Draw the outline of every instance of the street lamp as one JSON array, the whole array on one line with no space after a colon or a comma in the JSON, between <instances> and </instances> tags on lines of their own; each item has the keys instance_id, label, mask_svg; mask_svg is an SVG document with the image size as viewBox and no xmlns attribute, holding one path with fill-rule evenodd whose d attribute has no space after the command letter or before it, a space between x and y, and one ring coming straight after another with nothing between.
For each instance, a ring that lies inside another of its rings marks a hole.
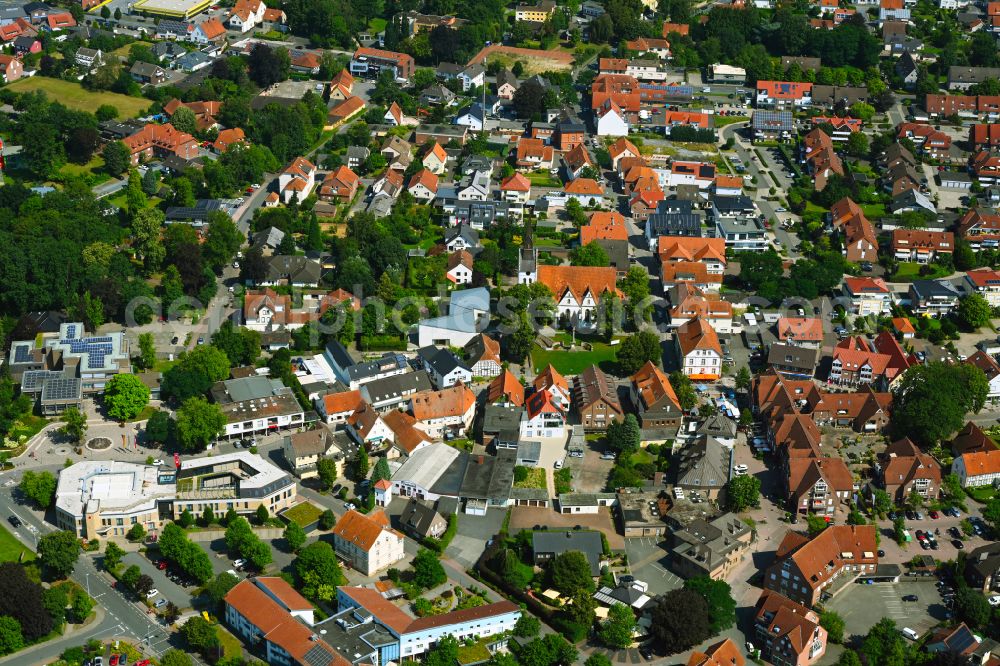
<instances>
[{"instance_id":1,"label":"street lamp","mask_svg":"<svg viewBox=\"0 0 1000 666\"><path fill-rule=\"evenodd\" d=\"M87 589L88 596L92 596L91 593L89 585L89 572L85 572L85 577Z\"/></svg>"}]
</instances>

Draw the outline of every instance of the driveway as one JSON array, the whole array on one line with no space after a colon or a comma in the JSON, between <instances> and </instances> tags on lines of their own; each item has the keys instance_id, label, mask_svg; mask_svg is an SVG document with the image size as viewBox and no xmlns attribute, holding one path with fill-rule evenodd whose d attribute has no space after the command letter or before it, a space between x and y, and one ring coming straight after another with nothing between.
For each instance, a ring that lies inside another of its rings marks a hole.
<instances>
[{"instance_id":1,"label":"driveway","mask_svg":"<svg viewBox=\"0 0 1000 666\"><path fill-rule=\"evenodd\" d=\"M461 514L458 519L458 526L456 535L446 551L447 555L467 569L471 568L477 562L485 547L486 543L500 531L506 513L503 509L494 508L488 510L486 516L476 516Z\"/></svg>"},{"instance_id":2,"label":"driveway","mask_svg":"<svg viewBox=\"0 0 1000 666\"><path fill-rule=\"evenodd\" d=\"M669 554L666 548L666 542L655 537L625 538L625 549L628 556L629 569L636 579L647 583L649 596L661 595L683 586L683 579L669 569Z\"/></svg>"},{"instance_id":3,"label":"driveway","mask_svg":"<svg viewBox=\"0 0 1000 666\"><path fill-rule=\"evenodd\" d=\"M583 458L567 457L566 464L572 472L574 491L586 493L605 491L608 476L613 465L614 460L602 460L601 456L604 451L600 440L587 440Z\"/></svg>"},{"instance_id":4,"label":"driveway","mask_svg":"<svg viewBox=\"0 0 1000 666\"><path fill-rule=\"evenodd\" d=\"M139 553L127 553L121 560L126 567L137 565L143 574L150 576L153 581L153 587L161 593L152 600L156 601L161 597L174 604L179 608L183 610L191 607L191 599L190 592L194 590L194 586L186 588L174 583L167 578L166 572L158 569L151 560ZM158 557L159 552L151 549L150 553Z\"/></svg>"}]
</instances>

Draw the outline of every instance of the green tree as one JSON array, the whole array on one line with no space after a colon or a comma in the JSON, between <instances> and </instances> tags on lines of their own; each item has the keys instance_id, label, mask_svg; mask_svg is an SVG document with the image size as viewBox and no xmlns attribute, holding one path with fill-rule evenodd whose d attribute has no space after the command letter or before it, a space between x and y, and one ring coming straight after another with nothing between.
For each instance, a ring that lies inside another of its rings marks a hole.
<instances>
[{"instance_id":1,"label":"green tree","mask_svg":"<svg viewBox=\"0 0 1000 666\"><path fill-rule=\"evenodd\" d=\"M178 520L179 525L183 528L187 529L194 525L195 519L192 513L189 509L184 509L181 514Z\"/></svg>"},{"instance_id":2,"label":"green tree","mask_svg":"<svg viewBox=\"0 0 1000 666\"><path fill-rule=\"evenodd\" d=\"M323 488L328 489L332 488L338 476L337 465L335 461L329 458L322 457L317 460L317 471L318 477Z\"/></svg>"},{"instance_id":3,"label":"green tree","mask_svg":"<svg viewBox=\"0 0 1000 666\"><path fill-rule=\"evenodd\" d=\"M210 214L208 218L208 226L205 236L205 241L202 247L204 257L209 266L218 273L231 262L238 251L243 240L243 235L239 230L233 220L228 214L216 211Z\"/></svg>"},{"instance_id":4,"label":"green tree","mask_svg":"<svg viewBox=\"0 0 1000 666\"><path fill-rule=\"evenodd\" d=\"M354 470L356 480L360 481L366 479L369 471L369 457L364 446L360 446L355 459Z\"/></svg>"},{"instance_id":5,"label":"green tree","mask_svg":"<svg viewBox=\"0 0 1000 666\"><path fill-rule=\"evenodd\" d=\"M731 587L723 580L714 580L706 576L698 576L685 581L684 588L696 592L704 598L708 608L711 632L715 634L732 627L736 621L736 603L732 596Z\"/></svg>"},{"instance_id":6,"label":"green tree","mask_svg":"<svg viewBox=\"0 0 1000 666\"><path fill-rule=\"evenodd\" d=\"M86 415L75 407L70 407L64 411L62 417L64 424L59 430L60 434L68 437L74 442L81 443L86 433L88 427Z\"/></svg>"},{"instance_id":7,"label":"green tree","mask_svg":"<svg viewBox=\"0 0 1000 666\"><path fill-rule=\"evenodd\" d=\"M384 456L378 458L373 470L371 478L371 483L374 484L381 480L387 480L391 479L391 474L387 460Z\"/></svg>"},{"instance_id":8,"label":"green tree","mask_svg":"<svg viewBox=\"0 0 1000 666\"><path fill-rule=\"evenodd\" d=\"M988 391L988 383L984 374L979 368L969 364L948 364L940 362L932 362L925 365L916 365L906 371L893 391L892 428L896 437L908 436L914 441L928 446L947 438L962 427L967 413L980 411L985 402Z\"/></svg>"},{"instance_id":9,"label":"green tree","mask_svg":"<svg viewBox=\"0 0 1000 666\"><path fill-rule=\"evenodd\" d=\"M240 582L239 578L227 572L223 572L215 577L205 588L205 592L214 605L219 606L228 592Z\"/></svg>"},{"instance_id":10,"label":"green tree","mask_svg":"<svg viewBox=\"0 0 1000 666\"><path fill-rule=\"evenodd\" d=\"M129 588L133 590L141 574L140 568L136 565L131 565L122 573L121 582Z\"/></svg>"},{"instance_id":11,"label":"green tree","mask_svg":"<svg viewBox=\"0 0 1000 666\"><path fill-rule=\"evenodd\" d=\"M828 524L825 519L814 514L810 514L806 517L807 531L810 537L815 536L827 528Z\"/></svg>"},{"instance_id":12,"label":"green tree","mask_svg":"<svg viewBox=\"0 0 1000 666\"><path fill-rule=\"evenodd\" d=\"M633 611L629 606L622 604L614 604L608 611L608 618L598 630L598 635L602 642L609 647L619 649L624 649L631 646L633 633L636 627L636 621Z\"/></svg>"},{"instance_id":13,"label":"green tree","mask_svg":"<svg viewBox=\"0 0 1000 666\"><path fill-rule=\"evenodd\" d=\"M241 516L229 524L226 529L224 538L228 549L237 552L241 552L244 544L254 536L252 529L249 523L245 518Z\"/></svg>"},{"instance_id":14,"label":"green tree","mask_svg":"<svg viewBox=\"0 0 1000 666\"><path fill-rule=\"evenodd\" d=\"M180 632L189 646L195 651L200 653L204 656L216 654L219 641L214 625L199 615L194 615L185 622Z\"/></svg>"},{"instance_id":15,"label":"green tree","mask_svg":"<svg viewBox=\"0 0 1000 666\"><path fill-rule=\"evenodd\" d=\"M749 391L751 384L751 374L749 370L746 366L741 366L737 372L735 378L735 388L740 391Z\"/></svg>"},{"instance_id":16,"label":"green tree","mask_svg":"<svg viewBox=\"0 0 1000 666\"><path fill-rule=\"evenodd\" d=\"M960 298L957 310L957 315L962 322L969 328L975 330L989 325L992 314L992 309L984 297L978 293L973 293Z\"/></svg>"},{"instance_id":17,"label":"green tree","mask_svg":"<svg viewBox=\"0 0 1000 666\"><path fill-rule=\"evenodd\" d=\"M585 555L579 551L571 550L558 555L551 560L548 569L548 574L553 588L565 594L572 594L581 589L592 593L594 584L591 574L590 565Z\"/></svg>"},{"instance_id":18,"label":"green tree","mask_svg":"<svg viewBox=\"0 0 1000 666\"><path fill-rule=\"evenodd\" d=\"M854 157L863 157L867 155L869 151L869 141L867 135L859 131L850 134L847 143L847 154Z\"/></svg>"},{"instance_id":19,"label":"green tree","mask_svg":"<svg viewBox=\"0 0 1000 666\"><path fill-rule=\"evenodd\" d=\"M890 511L892 508L892 499L886 491L881 489L876 489L873 495L872 504L873 508L878 514L883 515Z\"/></svg>"},{"instance_id":20,"label":"green tree","mask_svg":"<svg viewBox=\"0 0 1000 666\"><path fill-rule=\"evenodd\" d=\"M87 594L81 590L74 595L69 616L70 620L76 624L81 624L88 618L93 611L96 604L96 602Z\"/></svg>"},{"instance_id":21,"label":"green tree","mask_svg":"<svg viewBox=\"0 0 1000 666\"><path fill-rule=\"evenodd\" d=\"M21 492L41 509L47 509L53 502L58 483L57 479L51 472L45 471L37 472L29 470L23 474L19 487Z\"/></svg>"},{"instance_id":22,"label":"green tree","mask_svg":"<svg viewBox=\"0 0 1000 666\"><path fill-rule=\"evenodd\" d=\"M299 588L306 597L324 601L330 601L336 597L336 587L346 583L337 558L329 543L322 541L316 541L302 548L293 562L293 569L300 584Z\"/></svg>"},{"instance_id":23,"label":"green tree","mask_svg":"<svg viewBox=\"0 0 1000 666\"><path fill-rule=\"evenodd\" d=\"M179 649L173 648L164 653L160 660L160 666L192 666L191 658L187 653Z\"/></svg>"},{"instance_id":24,"label":"green tree","mask_svg":"<svg viewBox=\"0 0 1000 666\"><path fill-rule=\"evenodd\" d=\"M833 643L838 644L843 643L845 626L845 623L842 617L834 611L830 610L825 610L820 615L820 624L828 633L828 640Z\"/></svg>"},{"instance_id":25,"label":"green tree","mask_svg":"<svg viewBox=\"0 0 1000 666\"><path fill-rule=\"evenodd\" d=\"M570 258L572 266L609 266L609 258L607 253L603 247L596 241L592 241L586 245L575 248L570 252Z\"/></svg>"},{"instance_id":26,"label":"green tree","mask_svg":"<svg viewBox=\"0 0 1000 666\"><path fill-rule=\"evenodd\" d=\"M652 362L659 367L662 356L662 351L659 336L653 332L644 330L628 337L622 342L618 350L617 359L620 373L626 375L632 375L648 362Z\"/></svg>"},{"instance_id":27,"label":"green tree","mask_svg":"<svg viewBox=\"0 0 1000 666\"><path fill-rule=\"evenodd\" d=\"M709 609L703 596L692 590L683 587L671 591L648 604L651 619L650 632L654 639L666 654L676 654L702 642L712 635L710 626Z\"/></svg>"},{"instance_id":28,"label":"green tree","mask_svg":"<svg viewBox=\"0 0 1000 666\"><path fill-rule=\"evenodd\" d=\"M106 144L102 151L102 157L104 161L104 168L112 176L117 177L124 173L128 168L130 163L130 150L120 141L113 141Z\"/></svg>"},{"instance_id":29,"label":"green tree","mask_svg":"<svg viewBox=\"0 0 1000 666\"><path fill-rule=\"evenodd\" d=\"M174 423L168 413L157 410L150 417L147 421L145 431L146 438L149 442L162 444L168 441L172 433L174 427Z\"/></svg>"},{"instance_id":30,"label":"green tree","mask_svg":"<svg viewBox=\"0 0 1000 666\"><path fill-rule=\"evenodd\" d=\"M443 583L447 580L447 576L442 566L434 552L422 547L412 561L413 571L413 582L422 588L427 589L431 589Z\"/></svg>"},{"instance_id":31,"label":"green tree","mask_svg":"<svg viewBox=\"0 0 1000 666\"><path fill-rule=\"evenodd\" d=\"M943 495L946 500L953 503L961 503L965 495L959 477L953 473L949 473L942 479L941 490Z\"/></svg>"},{"instance_id":32,"label":"green tree","mask_svg":"<svg viewBox=\"0 0 1000 666\"><path fill-rule=\"evenodd\" d=\"M271 550L269 545L254 534L253 538L247 541L244 545L241 551L241 555L247 559L251 566L260 572L267 565L273 561Z\"/></svg>"},{"instance_id":33,"label":"green tree","mask_svg":"<svg viewBox=\"0 0 1000 666\"><path fill-rule=\"evenodd\" d=\"M24 641L20 623L9 615L0 616L0 654L9 654L18 651L24 647Z\"/></svg>"},{"instance_id":34,"label":"green tree","mask_svg":"<svg viewBox=\"0 0 1000 666\"><path fill-rule=\"evenodd\" d=\"M76 562L81 552L81 546L74 532L64 530L49 533L43 536L38 540L37 551L43 565L58 578L66 577L74 570Z\"/></svg>"},{"instance_id":35,"label":"green tree","mask_svg":"<svg viewBox=\"0 0 1000 666\"><path fill-rule=\"evenodd\" d=\"M539 635L541 628L540 620L536 617L527 613L523 613L516 623L513 629L513 634L518 637L525 638L531 638Z\"/></svg>"},{"instance_id":36,"label":"green tree","mask_svg":"<svg viewBox=\"0 0 1000 666\"><path fill-rule=\"evenodd\" d=\"M140 369L149 370L155 365L156 359L156 351L153 337L151 333L143 333L138 336L138 340L140 349L140 354L136 359L137 365Z\"/></svg>"},{"instance_id":37,"label":"green tree","mask_svg":"<svg viewBox=\"0 0 1000 666\"><path fill-rule=\"evenodd\" d=\"M200 451L223 432L226 424L226 418L219 406L199 397L193 397L187 399L177 411L176 429L178 442L183 451Z\"/></svg>"},{"instance_id":38,"label":"green tree","mask_svg":"<svg viewBox=\"0 0 1000 666\"><path fill-rule=\"evenodd\" d=\"M42 596L42 603L52 619L53 624L57 629L61 629L66 620L66 610L70 600L65 587L63 586L53 586L43 591Z\"/></svg>"},{"instance_id":39,"label":"green tree","mask_svg":"<svg viewBox=\"0 0 1000 666\"><path fill-rule=\"evenodd\" d=\"M318 525L319 529L327 531L333 528L336 523L336 516L331 510L327 509L319 516Z\"/></svg>"},{"instance_id":40,"label":"green tree","mask_svg":"<svg viewBox=\"0 0 1000 666\"><path fill-rule=\"evenodd\" d=\"M260 355L261 349L261 337L259 332L250 329L234 326L231 320L227 319L212 336L210 344L224 352L231 366L243 366L252 365Z\"/></svg>"},{"instance_id":41,"label":"green tree","mask_svg":"<svg viewBox=\"0 0 1000 666\"><path fill-rule=\"evenodd\" d=\"M147 406L150 396L150 389L134 374L116 374L106 384L103 398L106 411L111 418L123 422L135 417Z\"/></svg>"},{"instance_id":42,"label":"green tree","mask_svg":"<svg viewBox=\"0 0 1000 666\"><path fill-rule=\"evenodd\" d=\"M229 377L231 365L226 353L213 345L200 345L188 352L182 353L177 362L164 373L162 390L165 395L173 398L183 403L188 398L205 394L215 382L224 380Z\"/></svg>"},{"instance_id":43,"label":"green tree","mask_svg":"<svg viewBox=\"0 0 1000 666\"><path fill-rule=\"evenodd\" d=\"M201 518L201 522L204 526L208 526L214 524L217 519L215 515L214 511L210 505L206 505L202 512Z\"/></svg>"},{"instance_id":44,"label":"green tree","mask_svg":"<svg viewBox=\"0 0 1000 666\"><path fill-rule=\"evenodd\" d=\"M607 426L606 441L610 449L620 454L623 453L627 454L635 451L639 448L641 440L641 431L637 420L634 414L628 413L623 420L614 420Z\"/></svg>"},{"instance_id":45,"label":"green tree","mask_svg":"<svg viewBox=\"0 0 1000 666\"><path fill-rule=\"evenodd\" d=\"M146 536L146 531L141 523L135 523L129 530L126 535L129 540L135 542L140 541Z\"/></svg>"},{"instance_id":46,"label":"green tree","mask_svg":"<svg viewBox=\"0 0 1000 666\"><path fill-rule=\"evenodd\" d=\"M837 662L837 666L861 666L861 661L859 656L853 649L847 648L842 653Z\"/></svg>"},{"instance_id":47,"label":"green tree","mask_svg":"<svg viewBox=\"0 0 1000 666\"><path fill-rule=\"evenodd\" d=\"M727 504L730 510L736 512L744 511L749 508L759 506L761 482L756 476L747 475L733 477L727 484L726 495Z\"/></svg>"},{"instance_id":48,"label":"green tree","mask_svg":"<svg viewBox=\"0 0 1000 666\"><path fill-rule=\"evenodd\" d=\"M261 504L256 511L256 517L258 524L265 525L270 518L270 513L265 505Z\"/></svg>"},{"instance_id":49,"label":"green tree","mask_svg":"<svg viewBox=\"0 0 1000 666\"><path fill-rule=\"evenodd\" d=\"M289 548L292 552L299 550L304 544L307 537L302 527L297 523L292 521L284 528L283 537Z\"/></svg>"},{"instance_id":50,"label":"green tree","mask_svg":"<svg viewBox=\"0 0 1000 666\"><path fill-rule=\"evenodd\" d=\"M693 385L689 377L679 370L670 374L669 379L671 385L677 397L681 407L685 411L689 411L697 404L697 394Z\"/></svg>"},{"instance_id":51,"label":"green tree","mask_svg":"<svg viewBox=\"0 0 1000 666\"><path fill-rule=\"evenodd\" d=\"M117 569L125 554L125 551L115 542L109 541L105 549L105 553L103 559L103 568L109 572Z\"/></svg>"},{"instance_id":52,"label":"green tree","mask_svg":"<svg viewBox=\"0 0 1000 666\"><path fill-rule=\"evenodd\" d=\"M197 120L193 111L189 108L184 106L179 106L170 119L170 124L179 131L194 135L197 129Z\"/></svg>"}]
</instances>

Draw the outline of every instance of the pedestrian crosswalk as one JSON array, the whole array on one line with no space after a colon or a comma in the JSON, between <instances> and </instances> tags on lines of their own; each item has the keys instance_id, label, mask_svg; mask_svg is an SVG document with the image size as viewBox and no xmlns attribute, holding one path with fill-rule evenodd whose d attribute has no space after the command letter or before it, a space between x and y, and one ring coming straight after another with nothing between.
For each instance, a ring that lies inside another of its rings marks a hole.
<instances>
[{"instance_id":1,"label":"pedestrian crosswalk","mask_svg":"<svg viewBox=\"0 0 1000 666\"><path fill-rule=\"evenodd\" d=\"M904 603L901 599L895 586L885 586L880 590L880 594L885 604L886 615L894 620L901 620L906 618L908 614Z\"/></svg>"}]
</instances>

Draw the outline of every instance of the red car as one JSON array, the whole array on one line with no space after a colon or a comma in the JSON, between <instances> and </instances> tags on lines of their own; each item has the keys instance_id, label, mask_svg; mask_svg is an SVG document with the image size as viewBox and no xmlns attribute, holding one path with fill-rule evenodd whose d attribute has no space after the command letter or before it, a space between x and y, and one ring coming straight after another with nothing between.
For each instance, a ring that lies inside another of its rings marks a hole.
<instances>
[{"instance_id":1,"label":"red car","mask_svg":"<svg viewBox=\"0 0 1000 666\"><path fill-rule=\"evenodd\" d=\"M111 654L110 657L109 662L109 666L117 666L119 659L119 655L115 654Z\"/></svg>"},{"instance_id":2,"label":"red car","mask_svg":"<svg viewBox=\"0 0 1000 666\"><path fill-rule=\"evenodd\" d=\"M245 192L247 194L251 194L254 192L254 188L252 187L248 187Z\"/></svg>"},{"instance_id":3,"label":"red car","mask_svg":"<svg viewBox=\"0 0 1000 666\"><path fill-rule=\"evenodd\" d=\"M165 560L161 560L159 561L158 561L156 567L160 570L164 570L168 567L168 562Z\"/></svg>"},{"instance_id":4,"label":"red car","mask_svg":"<svg viewBox=\"0 0 1000 666\"><path fill-rule=\"evenodd\" d=\"M931 510L928 514L930 518L935 519L939 518L939 514L935 511Z\"/></svg>"},{"instance_id":5,"label":"red car","mask_svg":"<svg viewBox=\"0 0 1000 666\"><path fill-rule=\"evenodd\" d=\"M146 659L136 662L135 666L150 666L150 660Z\"/></svg>"}]
</instances>

